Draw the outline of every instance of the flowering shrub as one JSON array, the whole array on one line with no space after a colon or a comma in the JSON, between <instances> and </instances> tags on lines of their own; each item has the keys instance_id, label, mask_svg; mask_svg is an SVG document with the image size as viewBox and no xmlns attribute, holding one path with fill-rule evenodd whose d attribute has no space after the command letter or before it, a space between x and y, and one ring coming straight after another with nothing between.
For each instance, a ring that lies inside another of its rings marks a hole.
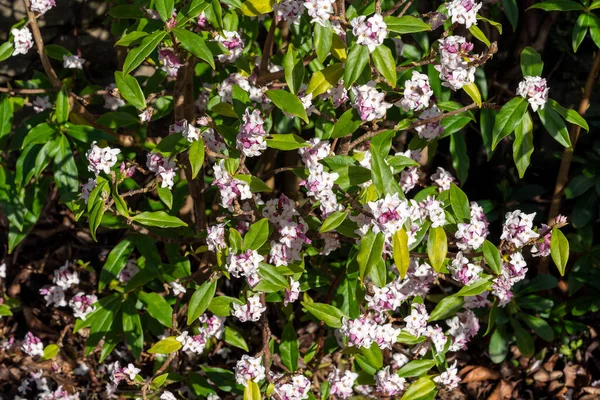
<instances>
[{"instance_id":1,"label":"flowering shrub","mask_svg":"<svg viewBox=\"0 0 600 400\"><path fill-rule=\"evenodd\" d=\"M482 134L489 153L510 137L518 175L524 177L532 155L534 125L538 120L551 137L567 149L571 144L566 123L589 129L583 117L555 101L545 79L542 58L531 46L521 52L522 80L511 99L501 104L487 98L485 70L498 48L479 27L502 30L501 24L485 17L496 7L474 0L451 0L424 14L412 1L370 1L168 0L112 2L107 19L125 55L120 71L111 71L112 84L98 88L86 81L84 57L58 45L45 45L36 19L52 13L53 0L25 0L29 16L11 28L9 41L0 46L0 60L38 50L45 75L4 91L0 103L0 142L5 149L0 167L0 206L8 220L8 253L15 251L39 218L50 187L55 184L67 215L95 241L102 232L119 239L96 270L85 260L68 260L38 292L48 309L60 309L69 321L68 330L87 339L82 354L98 362L106 396L172 399L198 397L299 399L360 396L429 399L456 388L461 383L454 354L467 349L474 339L491 333L490 356L495 363L504 360L513 336L522 355L534 355L533 334L552 342L553 328L528 305L526 294L556 286L556 280L547 274L528 281L528 259L550 256L562 276L567 266L570 245L560 229L568 223L562 215L536 227L533 214L516 208L502 217L502 228L493 232L486 215L491 211L460 189L469 174L464 128L479 116ZM15 398L68 398L87 397L36 373L25 376ZM67 348L29 333L3 343L38 362L53 359ZM454 173L441 167L429 170L439 143L449 142ZM17 300L6 295L0 314L8 318L20 309ZM31 105L34 115L21 121L12 116ZM86 376L89 366L82 362L73 373ZM308 331L313 342L300 342Z\"/></svg>"}]
</instances>

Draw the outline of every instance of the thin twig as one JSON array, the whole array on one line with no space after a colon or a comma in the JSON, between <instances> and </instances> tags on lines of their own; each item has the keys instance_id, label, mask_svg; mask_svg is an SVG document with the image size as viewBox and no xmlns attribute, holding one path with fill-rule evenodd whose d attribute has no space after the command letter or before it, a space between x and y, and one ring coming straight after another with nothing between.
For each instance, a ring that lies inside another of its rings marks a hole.
<instances>
[{"instance_id":1,"label":"thin twig","mask_svg":"<svg viewBox=\"0 0 600 400\"><path fill-rule=\"evenodd\" d=\"M58 89L62 86L60 80L51 65L48 57L45 52L45 48L42 36L38 25L36 16L31 10L31 5L29 0L23 0L26 10L27 15L38 53L43 67L46 74L50 80L52 86Z\"/></svg>"},{"instance_id":2,"label":"thin twig","mask_svg":"<svg viewBox=\"0 0 600 400\"><path fill-rule=\"evenodd\" d=\"M268 69L268 65L269 59L272 55L275 30L277 26L276 20L273 19L265 41L263 52L260 65L260 72L262 73Z\"/></svg>"}]
</instances>

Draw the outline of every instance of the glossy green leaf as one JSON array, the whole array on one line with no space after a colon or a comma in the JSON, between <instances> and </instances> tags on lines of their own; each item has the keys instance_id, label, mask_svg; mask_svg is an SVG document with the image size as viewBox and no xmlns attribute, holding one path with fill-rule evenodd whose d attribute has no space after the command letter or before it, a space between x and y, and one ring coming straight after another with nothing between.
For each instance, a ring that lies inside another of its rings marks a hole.
<instances>
[{"instance_id":1,"label":"glossy green leaf","mask_svg":"<svg viewBox=\"0 0 600 400\"><path fill-rule=\"evenodd\" d=\"M543 125L546 129L549 134L559 143L566 148L571 147L571 143L568 130L565 123L559 113L553 109L549 107L545 107L542 109L538 109L538 114Z\"/></svg>"},{"instance_id":2,"label":"glossy green leaf","mask_svg":"<svg viewBox=\"0 0 600 400\"><path fill-rule=\"evenodd\" d=\"M469 201L465 193L457 186L453 183L451 183L450 190L450 200L452 209L457 220L464 221L469 221L471 218L470 213L471 213Z\"/></svg>"},{"instance_id":3,"label":"glossy green leaf","mask_svg":"<svg viewBox=\"0 0 600 400\"><path fill-rule=\"evenodd\" d=\"M405 378L421 377L429 371L437 363L432 359L422 359L420 360L415 360L411 361L398 370L397 373L400 377Z\"/></svg>"},{"instance_id":4,"label":"glossy green leaf","mask_svg":"<svg viewBox=\"0 0 600 400\"><path fill-rule=\"evenodd\" d=\"M154 212L143 212L131 218L134 221L139 223L143 225L164 228L171 228L187 226L185 222L176 217L169 215L164 211L156 211Z\"/></svg>"},{"instance_id":5,"label":"glossy green leaf","mask_svg":"<svg viewBox=\"0 0 600 400\"><path fill-rule=\"evenodd\" d=\"M165 31L160 30L144 38L139 46L129 51L123 66L123 73L128 74L140 65L154 50L167 34Z\"/></svg>"},{"instance_id":6,"label":"glossy green leaf","mask_svg":"<svg viewBox=\"0 0 600 400\"><path fill-rule=\"evenodd\" d=\"M317 58L322 64L330 53L332 45L333 39L333 29L328 23L326 27L318 23L313 25L314 27L314 35L313 39L314 43L314 47L317 55Z\"/></svg>"},{"instance_id":7,"label":"glossy green leaf","mask_svg":"<svg viewBox=\"0 0 600 400\"><path fill-rule=\"evenodd\" d=\"M213 54L201 36L190 31L185 29L175 28L173 32L182 45L182 47L188 51L196 57L207 62L214 70L215 68L214 58Z\"/></svg>"},{"instance_id":8,"label":"glossy green leaf","mask_svg":"<svg viewBox=\"0 0 600 400\"><path fill-rule=\"evenodd\" d=\"M484 258L487 264L492 270L495 274L500 275L502 272L502 259L500 253L495 245L489 241L485 240L482 246Z\"/></svg>"},{"instance_id":9,"label":"glossy green leaf","mask_svg":"<svg viewBox=\"0 0 600 400\"><path fill-rule=\"evenodd\" d=\"M66 86L63 86L58 93L56 103L56 109L55 111L56 121L61 124L68 121L69 111L69 95Z\"/></svg>"},{"instance_id":10,"label":"glossy green leaf","mask_svg":"<svg viewBox=\"0 0 600 400\"><path fill-rule=\"evenodd\" d=\"M408 15L400 17L390 16L384 16L384 22L386 23L388 31L395 32L400 34L415 33L420 32L427 31L431 30L431 26L420 19Z\"/></svg>"},{"instance_id":11,"label":"glossy green leaf","mask_svg":"<svg viewBox=\"0 0 600 400\"><path fill-rule=\"evenodd\" d=\"M519 174L519 178L523 178L526 171L530 163L530 157L534 150L533 137L533 122L529 112L526 112L522 120L517 126L515 130L515 140L513 143L513 158Z\"/></svg>"},{"instance_id":12,"label":"glossy green leaf","mask_svg":"<svg viewBox=\"0 0 600 400\"><path fill-rule=\"evenodd\" d=\"M191 143L189 150L189 160L191 167L192 179L195 179L202 168L204 163L205 153L204 144L202 140L198 140Z\"/></svg>"},{"instance_id":13,"label":"glossy green leaf","mask_svg":"<svg viewBox=\"0 0 600 400\"><path fill-rule=\"evenodd\" d=\"M461 309L464 303L463 298L456 295L452 295L442 299L436 306L430 315L429 322L431 322L448 318L454 315L457 311Z\"/></svg>"},{"instance_id":14,"label":"glossy green leaf","mask_svg":"<svg viewBox=\"0 0 600 400\"><path fill-rule=\"evenodd\" d=\"M308 145L306 141L302 138L295 134L271 134L269 139L268 137L266 141L268 147L283 150L285 151L298 149L304 147Z\"/></svg>"},{"instance_id":15,"label":"glossy green leaf","mask_svg":"<svg viewBox=\"0 0 600 400\"><path fill-rule=\"evenodd\" d=\"M343 73L344 75L344 84L347 89L360 77L364 69L369 64L369 52L368 47L354 43L350 48Z\"/></svg>"},{"instance_id":16,"label":"glossy green leaf","mask_svg":"<svg viewBox=\"0 0 600 400\"><path fill-rule=\"evenodd\" d=\"M223 340L230 345L241 349L247 352L249 351L248 345L245 340L243 336L239 331L228 326L226 326L224 331Z\"/></svg>"},{"instance_id":17,"label":"glossy green leaf","mask_svg":"<svg viewBox=\"0 0 600 400\"><path fill-rule=\"evenodd\" d=\"M116 84L122 97L127 101L134 106L139 109L146 109L146 102L145 97L139 84L137 80L133 76L129 75L122 74L120 71L116 71L114 74Z\"/></svg>"},{"instance_id":18,"label":"glossy green leaf","mask_svg":"<svg viewBox=\"0 0 600 400\"><path fill-rule=\"evenodd\" d=\"M504 105L496 116L492 136L492 150L495 149L499 142L513 132L521 121L524 115L527 111L528 103L523 97L517 96Z\"/></svg>"},{"instance_id":19,"label":"glossy green leaf","mask_svg":"<svg viewBox=\"0 0 600 400\"><path fill-rule=\"evenodd\" d=\"M217 281L206 281L199 287L196 290L190 299L188 306L187 319L187 324L190 325L195 321L207 310L213 299L216 291Z\"/></svg>"},{"instance_id":20,"label":"glossy green leaf","mask_svg":"<svg viewBox=\"0 0 600 400\"><path fill-rule=\"evenodd\" d=\"M375 48L371 55L374 64L376 68L386 80L390 85L393 89L396 85L397 76L396 69L396 62L394 58L390 49L386 45L381 44Z\"/></svg>"},{"instance_id":21,"label":"glossy green leaf","mask_svg":"<svg viewBox=\"0 0 600 400\"><path fill-rule=\"evenodd\" d=\"M182 345L174 336L170 336L161 340L152 346L148 351L148 353L153 354L169 354L177 351L181 349Z\"/></svg>"},{"instance_id":22,"label":"glossy green leaf","mask_svg":"<svg viewBox=\"0 0 600 400\"><path fill-rule=\"evenodd\" d=\"M415 400L422 399L429 395L436 389L436 385L429 376L425 376L420 378L416 381L411 384L406 390L401 399L402 400Z\"/></svg>"},{"instance_id":23,"label":"glossy green leaf","mask_svg":"<svg viewBox=\"0 0 600 400\"><path fill-rule=\"evenodd\" d=\"M244 249L248 249L257 250L268 240L269 234L269 222L267 218L264 218L252 224L247 232L244 237Z\"/></svg>"},{"instance_id":24,"label":"glossy green leaf","mask_svg":"<svg viewBox=\"0 0 600 400\"><path fill-rule=\"evenodd\" d=\"M552 230L551 244L550 247L552 259L560 272L561 276L565 276L564 275L569 257L569 243L567 239L560 229L554 228Z\"/></svg>"},{"instance_id":25,"label":"glossy green leaf","mask_svg":"<svg viewBox=\"0 0 600 400\"><path fill-rule=\"evenodd\" d=\"M404 279L407 273L410 263L410 253L408 247L408 236L404 228L402 228L394 233L392 237L393 251L393 256L394 262L399 273L401 278Z\"/></svg>"},{"instance_id":26,"label":"glossy green leaf","mask_svg":"<svg viewBox=\"0 0 600 400\"><path fill-rule=\"evenodd\" d=\"M331 138L338 138L346 136L351 134L355 132L360 126L362 122L359 118L354 109L349 109L343 113L333 126L333 130L331 134Z\"/></svg>"},{"instance_id":27,"label":"glossy green leaf","mask_svg":"<svg viewBox=\"0 0 600 400\"><path fill-rule=\"evenodd\" d=\"M156 10L159 14L162 20L163 21L167 21L171 19L172 17L173 12L174 8L174 0L155 0L154 3Z\"/></svg>"},{"instance_id":28,"label":"glossy green leaf","mask_svg":"<svg viewBox=\"0 0 600 400\"><path fill-rule=\"evenodd\" d=\"M334 328L341 328L342 324L342 318L346 316L337 308L328 304L321 303L317 303L301 302L302 306L311 314L319 320L324 321L327 326Z\"/></svg>"},{"instance_id":29,"label":"glossy green leaf","mask_svg":"<svg viewBox=\"0 0 600 400\"><path fill-rule=\"evenodd\" d=\"M306 112L302 103L298 97L291 93L284 90L267 90L266 93L267 97L274 103L276 107L289 114L299 117L307 123L309 122Z\"/></svg>"},{"instance_id":30,"label":"glossy green leaf","mask_svg":"<svg viewBox=\"0 0 600 400\"><path fill-rule=\"evenodd\" d=\"M116 279L121 271L126 265L128 257L133 252L134 244L129 237L125 237L110 251L101 271L98 286L98 291L102 291L105 286L109 284L112 280Z\"/></svg>"},{"instance_id":31,"label":"glossy green leaf","mask_svg":"<svg viewBox=\"0 0 600 400\"><path fill-rule=\"evenodd\" d=\"M382 233L378 233L376 234L370 231L365 235L364 235L360 242L360 248L357 256L357 260L359 267L359 275L362 280L368 275L369 275L372 269L379 263L385 264L381 256L383 252L384 242L384 237Z\"/></svg>"},{"instance_id":32,"label":"glossy green leaf","mask_svg":"<svg viewBox=\"0 0 600 400\"><path fill-rule=\"evenodd\" d=\"M533 48L528 46L524 48L522 52L521 51L520 61L522 73L524 77L529 76L540 76L542 75L544 63L543 62L540 54Z\"/></svg>"},{"instance_id":33,"label":"glossy green leaf","mask_svg":"<svg viewBox=\"0 0 600 400\"><path fill-rule=\"evenodd\" d=\"M295 372L298 368L299 350L299 344L297 334L292 322L293 321L289 321L285 326L282 334L280 346L279 345L280 355L283 363L291 372Z\"/></svg>"},{"instance_id":34,"label":"glossy green leaf","mask_svg":"<svg viewBox=\"0 0 600 400\"><path fill-rule=\"evenodd\" d=\"M290 91L294 94L298 93L303 82L305 74L305 69L303 61L299 55L293 44L290 43L285 54L283 64L286 82Z\"/></svg>"},{"instance_id":35,"label":"glossy green leaf","mask_svg":"<svg viewBox=\"0 0 600 400\"><path fill-rule=\"evenodd\" d=\"M162 296L157 293L153 293L139 292L138 296L140 300L144 303L149 314L156 319L162 324L170 329L172 326L172 322L173 310L169 304Z\"/></svg>"},{"instance_id":36,"label":"glossy green leaf","mask_svg":"<svg viewBox=\"0 0 600 400\"><path fill-rule=\"evenodd\" d=\"M346 218L349 213L346 211L336 211L329 215L323 223L318 233L324 233L336 229Z\"/></svg>"}]
</instances>

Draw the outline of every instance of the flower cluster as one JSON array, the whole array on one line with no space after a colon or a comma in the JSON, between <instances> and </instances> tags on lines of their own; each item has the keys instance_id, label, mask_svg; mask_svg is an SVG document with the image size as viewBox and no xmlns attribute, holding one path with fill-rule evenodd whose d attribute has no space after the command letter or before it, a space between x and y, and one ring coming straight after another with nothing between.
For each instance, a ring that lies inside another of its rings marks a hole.
<instances>
[{"instance_id":1,"label":"flower cluster","mask_svg":"<svg viewBox=\"0 0 600 400\"><path fill-rule=\"evenodd\" d=\"M523 81L519 83L516 94L527 99L531 106L534 112L540 109L544 109L546 103L548 99L549 88L547 86L546 79L536 76L534 77L530 76L526 76Z\"/></svg>"},{"instance_id":2,"label":"flower cluster","mask_svg":"<svg viewBox=\"0 0 600 400\"><path fill-rule=\"evenodd\" d=\"M245 277L249 285L253 287L259 283L261 279L258 273L259 265L264 259L264 257L254 250L249 249L239 255L229 253L227 260L227 270L233 277Z\"/></svg>"},{"instance_id":3,"label":"flower cluster","mask_svg":"<svg viewBox=\"0 0 600 400\"><path fill-rule=\"evenodd\" d=\"M536 213L526 214L519 210L514 210L516 211L506 213L506 220L503 226L503 231L501 236L501 240L505 240L513 245L517 248L520 248L526 245L530 240L538 238L540 235L533 230L533 220L535 217Z\"/></svg>"},{"instance_id":4,"label":"flower cluster","mask_svg":"<svg viewBox=\"0 0 600 400\"><path fill-rule=\"evenodd\" d=\"M335 2L335 0L308 0L304 2L304 7L307 9L308 15L312 18L311 23L317 23L325 27L326 27L330 17L334 11L333 5Z\"/></svg>"},{"instance_id":5,"label":"flower cluster","mask_svg":"<svg viewBox=\"0 0 600 400\"><path fill-rule=\"evenodd\" d=\"M169 130L169 134L181 133L183 137L185 137L189 142L193 142L199 140L201 135L200 129L190 124L187 120L184 119L179 121L175 122L175 124L170 125Z\"/></svg>"},{"instance_id":6,"label":"flower cluster","mask_svg":"<svg viewBox=\"0 0 600 400\"><path fill-rule=\"evenodd\" d=\"M120 97L115 94L119 92L118 91L116 84L113 83L105 87L105 92L103 96L105 104L104 103L104 108L108 109L112 111L116 111L120 107L124 106L126 104L124 100Z\"/></svg>"},{"instance_id":7,"label":"flower cluster","mask_svg":"<svg viewBox=\"0 0 600 400\"><path fill-rule=\"evenodd\" d=\"M262 357L252 357L248 355L243 355L241 359L237 363L234 369L236 382L240 385L247 386L248 381L253 381L257 383L264 379L265 379L265 369L262 363Z\"/></svg>"},{"instance_id":8,"label":"flower cluster","mask_svg":"<svg viewBox=\"0 0 600 400\"><path fill-rule=\"evenodd\" d=\"M457 183L456 179L452 176L450 172L446 171L443 167L437 167L436 173L431 176L431 181L438 187L439 193L450 189L452 183Z\"/></svg>"},{"instance_id":9,"label":"flower cluster","mask_svg":"<svg viewBox=\"0 0 600 400\"><path fill-rule=\"evenodd\" d=\"M358 318L351 320L343 318L343 325L340 332L345 335L348 339L349 344L357 347L370 348L373 343L377 343L378 347L391 349L401 331L402 330L396 328L390 323L384 324L375 320L376 316L370 315L363 315Z\"/></svg>"},{"instance_id":10,"label":"flower cluster","mask_svg":"<svg viewBox=\"0 0 600 400\"><path fill-rule=\"evenodd\" d=\"M225 223L221 223L207 227L207 246L209 251L216 252L223 250L228 247L225 241Z\"/></svg>"},{"instance_id":11,"label":"flower cluster","mask_svg":"<svg viewBox=\"0 0 600 400\"><path fill-rule=\"evenodd\" d=\"M400 101L398 105L401 106L404 111L419 111L429 107L431 97L434 95L430 85L428 76L417 71L413 71L412 77L405 82L404 96ZM418 135L422 138L421 134ZM426 118L431 118L427 116Z\"/></svg>"},{"instance_id":12,"label":"flower cluster","mask_svg":"<svg viewBox=\"0 0 600 400\"><path fill-rule=\"evenodd\" d=\"M172 49L167 48L159 49L158 56L159 60L163 66L163 70L167 73L168 76L173 77L177 76L178 71L183 65L178 57Z\"/></svg>"},{"instance_id":13,"label":"flower cluster","mask_svg":"<svg viewBox=\"0 0 600 400\"><path fill-rule=\"evenodd\" d=\"M481 272L483 272L483 268L473 263L459 251L454 259L448 267L448 269L451 273L453 278L457 281L466 286L472 283L478 279Z\"/></svg>"},{"instance_id":14,"label":"flower cluster","mask_svg":"<svg viewBox=\"0 0 600 400\"><path fill-rule=\"evenodd\" d=\"M289 24L293 24L298 25L300 22L300 18L304 11L302 1L298 0L284 0L280 2L273 4L273 9L279 21L285 21Z\"/></svg>"},{"instance_id":15,"label":"flower cluster","mask_svg":"<svg viewBox=\"0 0 600 400\"><path fill-rule=\"evenodd\" d=\"M390 372L390 366L386 366L386 367L378 372L375 377L376 384L376 388L378 392L385 396L396 396L404 390L406 380L402 378L396 373Z\"/></svg>"},{"instance_id":16,"label":"flower cluster","mask_svg":"<svg viewBox=\"0 0 600 400\"><path fill-rule=\"evenodd\" d=\"M524 279L527 271L527 264L520 252L515 252L510 257L509 262L504 262L502 266L502 274L496 278L494 280L492 287L492 294L497 297L499 301L498 304L502 307L506 306L513 298L512 287L518 282Z\"/></svg>"},{"instance_id":17,"label":"flower cluster","mask_svg":"<svg viewBox=\"0 0 600 400\"><path fill-rule=\"evenodd\" d=\"M371 121L384 118L388 109L393 106L392 104L385 102L385 93L381 93L376 90L374 81L370 81L365 85L356 86L352 88L355 98L354 97L353 107L357 110L362 121Z\"/></svg>"},{"instance_id":18,"label":"flower cluster","mask_svg":"<svg viewBox=\"0 0 600 400\"><path fill-rule=\"evenodd\" d=\"M370 52L373 52L377 46L381 45L387 36L387 26L383 19L382 15L377 13L368 18L364 15L356 17L349 22L352 27L353 34L356 38L356 44L367 46Z\"/></svg>"},{"instance_id":19,"label":"flower cluster","mask_svg":"<svg viewBox=\"0 0 600 400\"><path fill-rule=\"evenodd\" d=\"M481 246L489 233L487 218L486 217L482 207L475 202L470 202L470 223L458 223L455 235L457 247L462 250L472 249L475 250Z\"/></svg>"},{"instance_id":20,"label":"flower cluster","mask_svg":"<svg viewBox=\"0 0 600 400\"><path fill-rule=\"evenodd\" d=\"M277 382L275 389L275 391L281 400L303 400L308 398L310 390L311 384L309 379L302 375L296 375L290 378L289 383L283 383L280 381Z\"/></svg>"},{"instance_id":21,"label":"flower cluster","mask_svg":"<svg viewBox=\"0 0 600 400\"><path fill-rule=\"evenodd\" d=\"M20 29L15 28L11 30L11 35L13 35L14 40L13 44L14 48L12 55L15 56L21 54L26 54L33 45L33 37L28 27L24 27Z\"/></svg>"},{"instance_id":22,"label":"flower cluster","mask_svg":"<svg viewBox=\"0 0 600 400\"><path fill-rule=\"evenodd\" d=\"M39 113L52 108L52 105L49 100L49 96L37 96L32 103L33 109L36 113Z\"/></svg>"},{"instance_id":23,"label":"flower cluster","mask_svg":"<svg viewBox=\"0 0 600 400\"><path fill-rule=\"evenodd\" d=\"M146 166L149 171L153 172L156 176L161 178L161 188L167 188L172 189L174 183L174 179L176 175L176 172L178 169L173 159L166 158L159 153L148 153L147 155Z\"/></svg>"},{"instance_id":24,"label":"flower cluster","mask_svg":"<svg viewBox=\"0 0 600 400\"><path fill-rule=\"evenodd\" d=\"M463 24L467 29L472 26L477 24L477 12L481 9L482 5L481 3L478 3L474 0L452 0L446 4L448 14L451 19L453 23Z\"/></svg>"},{"instance_id":25,"label":"flower cluster","mask_svg":"<svg viewBox=\"0 0 600 400\"><path fill-rule=\"evenodd\" d=\"M331 99L332 102L335 108L337 108L344 104L349 100L348 93L344 85L343 80L340 80L336 86L334 86L321 95L321 98L326 99Z\"/></svg>"},{"instance_id":26,"label":"flower cluster","mask_svg":"<svg viewBox=\"0 0 600 400\"><path fill-rule=\"evenodd\" d=\"M260 295L258 294L247 298L247 302L241 305L236 303L233 304L233 316L237 317L241 322L245 322L250 321L255 322L259 320L261 316L266 310L266 306L263 306L260 299Z\"/></svg>"},{"instance_id":27,"label":"flower cluster","mask_svg":"<svg viewBox=\"0 0 600 400\"><path fill-rule=\"evenodd\" d=\"M423 139L430 140L440 137L444 131L444 127L441 125L441 121L433 121L435 122L430 122L423 125L416 126L415 129L419 137ZM418 118L425 121L430 120L443 114L440 109L434 104L429 108L425 110L420 114Z\"/></svg>"},{"instance_id":28,"label":"flower cluster","mask_svg":"<svg viewBox=\"0 0 600 400\"><path fill-rule=\"evenodd\" d=\"M217 41L221 44L228 50L229 54L219 54L217 57L220 62L225 63L232 63L239 58L242 54L244 46L244 42L238 32L234 31L230 31L224 30L222 35L217 36Z\"/></svg>"},{"instance_id":29,"label":"flower cluster","mask_svg":"<svg viewBox=\"0 0 600 400\"><path fill-rule=\"evenodd\" d=\"M86 60L82 58L77 55L65 55L67 54L63 55L63 67L69 69L77 69L82 70L83 68L83 64L84 64Z\"/></svg>"},{"instance_id":30,"label":"flower cluster","mask_svg":"<svg viewBox=\"0 0 600 400\"><path fill-rule=\"evenodd\" d=\"M42 356L44 352L44 346L41 340L29 331L26 335L24 340L21 346L21 350L26 354L32 357Z\"/></svg>"},{"instance_id":31,"label":"flower cluster","mask_svg":"<svg viewBox=\"0 0 600 400\"><path fill-rule=\"evenodd\" d=\"M445 321L449 328L447 334L452 337L452 343L449 348L449 351L457 351L466 349L469 341L476 335L480 328L479 321L475 314L470 310L465 310L467 311L457 313L454 317Z\"/></svg>"},{"instance_id":32,"label":"flower cluster","mask_svg":"<svg viewBox=\"0 0 600 400\"><path fill-rule=\"evenodd\" d=\"M119 384L124 380L133 381L141 370L130 363L125 367L121 367L119 361L115 361L111 367L110 381L107 385L107 393L111 394L115 392Z\"/></svg>"},{"instance_id":33,"label":"flower cluster","mask_svg":"<svg viewBox=\"0 0 600 400\"><path fill-rule=\"evenodd\" d=\"M183 332L175 339L182 344L182 350L190 353L199 354L201 355L207 342L212 336L220 340L222 336L225 328L224 322L225 318L223 317L213 316L209 317L204 313L199 319L201 323L207 325L201 327L196 335L191 335L186 331Z\"/></svg>"},{"instance_id":34,"label":"flower cluster","mask_svg":"<svg viewBox=\"0 0 600 400\"><path fill-rule=\"evenodd\" d=\"M444 387L445 389L450 390L457 388L461 380L458 376L457 361L456 361L444 371L440 375L433 378L434 382L435 382Z\"/></svg>"},{"instance_id":35,"label":"flower cluster","mask_svg":"<svg viewBox=\"0 0 600 400\"><path fill-rule=\"evenodd\" d=\"M31 4L30 7L31 11L40 13L41 14L45 14L47 11L56 6L55 0L31 0Z\"/></svg>"},{"instance_id":36,"label":"flower cluster","mask_svg":"<svg viewBox=\"0 0 600 400\"><path fill-rule=\"evenodd\" d=\"M120 149L113 149L109 147L99 148L94 140L91 147L86 153L86 157L89 163L88 168L89 171L93 172L96 176L103 172L107 174L110 173L110 169L117 163L117 155L121 153Z\"/></svg>"},{"instance_id":37,"label":"flower cluster","mask_svg":"<svg viewBox=\"0 0 600 400\"><path fill-rule=\"evenodd\" d=\"M264 129L264 120L261 118L260 111L255 109L251 113L249 109L246 109L243 118L243 122L240 127L240 130L237 136L236 143L236 147L247 157L253 157L260 156L267 147L266 140L266 133Z\"/></svg>"},{"instance_id":38,"label":"flower cluster","mask_svg":"<svg viewBox=\"0 0 600 400\"><path fill-rule=\"evenodd\" d=\"M346 399L352 396L353 391L353 387L359 375L356 373L349 370L343 371L343 372L334 367L333 371L329 374L328 379L330 386L330 394L342 399Z\"/></svg>"},{"instance_id":39,"label":"flower cluster","mask_svg":"<svg viewBox=\"0 0 600 400\"><path fill-rule=\"evenodd\" d=\"M225 167L225 163L222 159L217 163L215 163L213 167L214 173L214 178L213 185L217 186L219 189L221 197L221 206L227 208L231 211L233 210L233 203L235 199L244 200L253 198L250 190L250 186L246 182L232 177L227 171Z\"/></svg>"},{"instance_id":40,"label":"flower cluster","mask_svg":"<svg viewBox=\"0 0 600 400\"><path fill-rule=\"evenodd\" d=\"M326 141L322 141L315 137L309 141L309 146L300 148L299 152L305 165L309 172L308 178L299 184L307 188L307 195L320 202L320 210L324 218L332 213L340 209L335 193L333 191L334 184L339 175L336 173L325 172L323 165L319 161L329 156L331 149L331 145Z\"/></svg>"},{"instance_id":41,"label":"flower cluster","mask_svg":"<svg viewBox=\"0 0 600 400\"><path fill-rule=\"evenodd\" d=\"M440 77L443 85L453 90L457 90L468 84L473 83L475 79L475 67L470 65L471 58L468 53L473 49L473 44L469 42L462 36L449 36L439 40L440 60L442 64L434 66L440 73Z\"/></svg>"}]
</instances>

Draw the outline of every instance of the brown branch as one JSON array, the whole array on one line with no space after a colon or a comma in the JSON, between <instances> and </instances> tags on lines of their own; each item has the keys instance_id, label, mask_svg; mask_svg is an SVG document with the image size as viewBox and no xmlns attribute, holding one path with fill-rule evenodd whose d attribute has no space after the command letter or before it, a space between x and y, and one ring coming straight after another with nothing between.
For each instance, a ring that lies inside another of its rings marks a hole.
<instances>
[{"instance_id":1,"label":"brown branch","mask_svg":"<svg viewBox=\"0 0 600 400\"><path fill-rule=\"evenodd\" d=\"M264 358L265 375L268 382L271 382L270 366L271 360L271 356L269 344L271 334L268 321L267 314L267 309L261 314L262 334L262 351ZM264 293L260 293L260 301L263 307L266 307L266 297Z\"/></svg>"},{"instance_id":2,"label":"brown branch","mask_svg":"<svg viewBox=\"0 0 600 400\"><path fill-rule=\"evenodd\" d=\"M268 63L269 59L272 54L273 50L274 36L277 25L275 18L271 20L271 25L266 38L263 50L260 66L260 74L268 70Z\"/></svg>"},{"instance_id":3,"label":"brown branch","mask_svg":"<svg viewBox=\"0 0 600 400\"><path fill-rule=\"evenodd\" d=\"M51 65L48 57L46 53L42 36L38 25L36 16L30 9L31 5L29 0L23 0L25 6L28 19L40 59L45 72L49 79L53 87L59 89L62 85L56 73L53 69Z\"/></svg>"},{"instance_id":4,"label":"brown branch","mask_svg":"<svg viewBox=\"0 0 600 400\"><path fill-rule=\"evenodd\" d=\"M34 94L44 94L50 92L56 92L57 90L58 89L51 88L47 89L39 88L6 88L0 87L0 93L21 94L25 95Z\"/></svg>"},{"instance_id":5,"label":"brown branch","mask_svg":"<svg viewBox=\"0 0 600 400\"><path fill-rule=\"evenodd\" d=\"M436 58L437 54L433 49L426 59L415 62L411 62L410 64L403 66L396 67L398 72L402 72L413 68L418 66L422 66L430 64L436 61Z\"/></svg>"},{"instance_id":6,"label":"brown branch","mask_svg":"<svg viewBox=\"0 0 600 400\"><path fill-rule=\"evenodd\" d=\"M285 76L285 71L283 70L272 72L268 72L264 73L261 69L261 74L257 77L256 82L256 86L263 86L267 84L280 79ZM305 67L313 61L313 57L306 57L303 62Z\"/></svg>"}]
</instances>

